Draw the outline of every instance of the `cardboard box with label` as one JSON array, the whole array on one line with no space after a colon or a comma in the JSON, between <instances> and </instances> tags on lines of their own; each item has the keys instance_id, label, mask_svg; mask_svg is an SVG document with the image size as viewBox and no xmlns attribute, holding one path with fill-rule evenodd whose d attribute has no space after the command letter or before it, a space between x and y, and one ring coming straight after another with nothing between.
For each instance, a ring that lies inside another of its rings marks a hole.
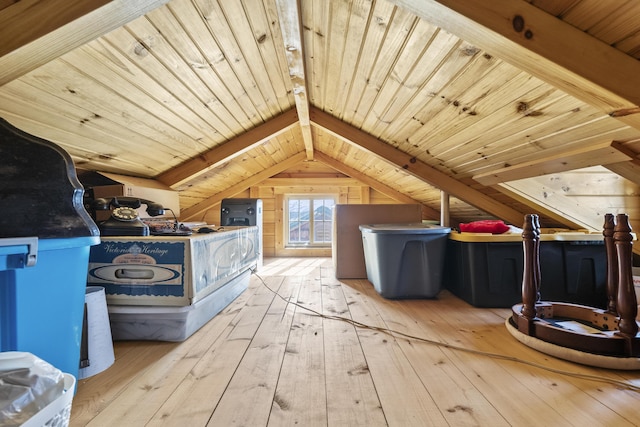
<instances>
[{"instance_id":1,"label":"cardboard box with label","mask_svg":"<svg viewBox=\"0 0 640 427\"><path fill-rule=\"evenodd\" d=\"M92 248L89 260L88 285L105 287L113 338L117 340L139 339L146 340L182 341L206 323L248 287L250 276L257 264L259 243L257 226L243 227L227 227L215 233L171 237L149 236L109 237L103 238L101 244Z\"/></svg>"}]
</instances>

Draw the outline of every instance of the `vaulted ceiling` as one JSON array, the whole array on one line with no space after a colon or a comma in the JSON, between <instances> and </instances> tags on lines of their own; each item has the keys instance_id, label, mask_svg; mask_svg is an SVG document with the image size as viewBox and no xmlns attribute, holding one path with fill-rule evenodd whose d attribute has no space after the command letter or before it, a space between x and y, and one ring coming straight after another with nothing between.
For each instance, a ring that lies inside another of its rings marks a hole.
<instances>
[{"instance_id":1,"label":"vaulted ceiling","mask_svg":"<svg viewBox=\"0 0 640 427\"><path fill-rule=\"evenodd\" d=\"M183 220L228 197L302 162L319 162L391 196L420 203L434 212L440 211L441 190L451 197L451 214L461 220L489 215L519 225L525 212L540 212L546 224L599 229L605 210L634 210L637 206L582 205L569 200L540 177L580 170L586 182L618 181L632 198L638 198L640 139L640 2L633 0L437 0L158 0L132 1L0 0L0 116L27 132L55 142L67 150L80 168L156 179L180 191Z\"/></svg>"}]
</instances>

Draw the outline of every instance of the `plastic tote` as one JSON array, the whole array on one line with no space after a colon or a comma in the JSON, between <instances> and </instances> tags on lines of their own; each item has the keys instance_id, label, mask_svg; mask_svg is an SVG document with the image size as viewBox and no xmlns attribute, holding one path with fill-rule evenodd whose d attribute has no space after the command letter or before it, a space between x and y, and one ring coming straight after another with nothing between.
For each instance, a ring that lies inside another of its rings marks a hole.
<instances>
[{"instance_id":1,"label":"plastic tote","mask_svg":"<svg viewBox=\"0 0 640 427\"><path fill-rule=\"evenodd\" d=\"M522 234L518 233L493 234L454 232L449 237L445 270L445 285L452 293L476 307L510 307L522 301L523 257ZM606 308L607 299L606 290L606 251L602 233L590 233L586 231L547 231L543 229L540 238L541 300L567 302L602 308Z\"/></svg>"},{"instance_id":2,"label":"plastic tote","mask_svg":"<svg viewBox=\"0 0 640 427\"><path fill-rule=\"evenodd\" d=\"M0 239L0 351L23 351L32 353L64 372L78 376L86 284L90 246L98 244L100 240L99 236L62 239L12 238Z\"/></svg>"},{"instance_id":3,"label":"plastic tote","mask_svg":"<svg viewBox=\"0 0 640 427\"><path fill-rule=\"evenodd\" d=\"M68 153L54 143L28 134L0 119L0 192L3 202L3 213L0 217L0 351L21 351L33 353L62 371L77 377L90 246L100 243L99 229L84 207L83 201L84 189L78 180L73 162Z\"/></svg>"},{"instance_id":4,"label":"plastic tote","mask_svg":"<svg viewBox=\"0 0 640 427\"><path fill-rule=\"evenodd\" d=\"M385 298L433 298L441 291L446 245L451 228L427 224L375 224L375 225L359 225L362 234L365 262L368 280L373 284L376 291Z\"/></svg>"}]
</instances>

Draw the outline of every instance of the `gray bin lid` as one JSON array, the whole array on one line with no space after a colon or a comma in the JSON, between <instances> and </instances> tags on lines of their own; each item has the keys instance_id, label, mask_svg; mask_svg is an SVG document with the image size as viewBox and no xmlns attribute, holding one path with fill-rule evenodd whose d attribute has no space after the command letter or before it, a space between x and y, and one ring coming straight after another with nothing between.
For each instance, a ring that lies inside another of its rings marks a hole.
<instances>
[{"instance_id":1,"label":"gray bin lid","mask_svg":"<svg viewBox=\"0 0 640 427\"><path fill-rule=\"evenodd\" d=\"M374 233L397 234L450 234L451 228L437 225L420 223L401 223L399 224L364 224L359 226L360 232Z\"/></svg>"}]
</instances>

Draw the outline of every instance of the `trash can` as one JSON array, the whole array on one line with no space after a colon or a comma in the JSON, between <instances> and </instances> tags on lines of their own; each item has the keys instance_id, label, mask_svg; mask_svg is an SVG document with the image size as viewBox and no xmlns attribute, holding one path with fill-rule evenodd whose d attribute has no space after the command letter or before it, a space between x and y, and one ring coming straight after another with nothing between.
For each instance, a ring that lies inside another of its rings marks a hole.
<instances>
[{"instance_id":1,"label":"trash can","mask_svg":"<svg viewBox=\"0 0 640 427\"><path fill-rule=\"evenodd\" d=\"M0 351L19 351L32 353L60 370L77 378L78 374L85 294L90 246L100 243L99 230L83 206L83 188L78 180L72 159L62 148L50 142L25 133L0 118L0 196L3 201L3 214L0 218Z\"/></svg>"},{"instance_id":2,"label":"trash can","mask_svg":"<svg viewBox=\"0 0 640 427\"><path fill-rule=\"evenodd\" d=\"M451 228L428 224L374 224L359 226L362 235L365 263L368 280L373 284L376 291L382 296L389 299L412 298L434 298L441 291L446 245Z\"/></svg>"},{"instance_id":3,"label":"trash can","mask_svg":"<svg viewBox=\"0 0 640 427\"><path fill-rule=\"evenodd\" d=\"M78 379L82 379L90 377L103 371L110 367L115 361L112 336L106 299L105 288L100 286L86 286L84 317L80 355L80 367Z\"/></svg>"},{"instance_id":4,"label":"trash can","mask_svg":"<svg viewBox=\"0 0 640 427\"><path fill-rule=\"evenodd\" d=\"M0 352L0 425L4 426L37 427L64 427L69 425L72 400L75 388L75 379L71 374L63 373L56 367L28 352L12 352Z\"/></svg>"}]
</instances>

